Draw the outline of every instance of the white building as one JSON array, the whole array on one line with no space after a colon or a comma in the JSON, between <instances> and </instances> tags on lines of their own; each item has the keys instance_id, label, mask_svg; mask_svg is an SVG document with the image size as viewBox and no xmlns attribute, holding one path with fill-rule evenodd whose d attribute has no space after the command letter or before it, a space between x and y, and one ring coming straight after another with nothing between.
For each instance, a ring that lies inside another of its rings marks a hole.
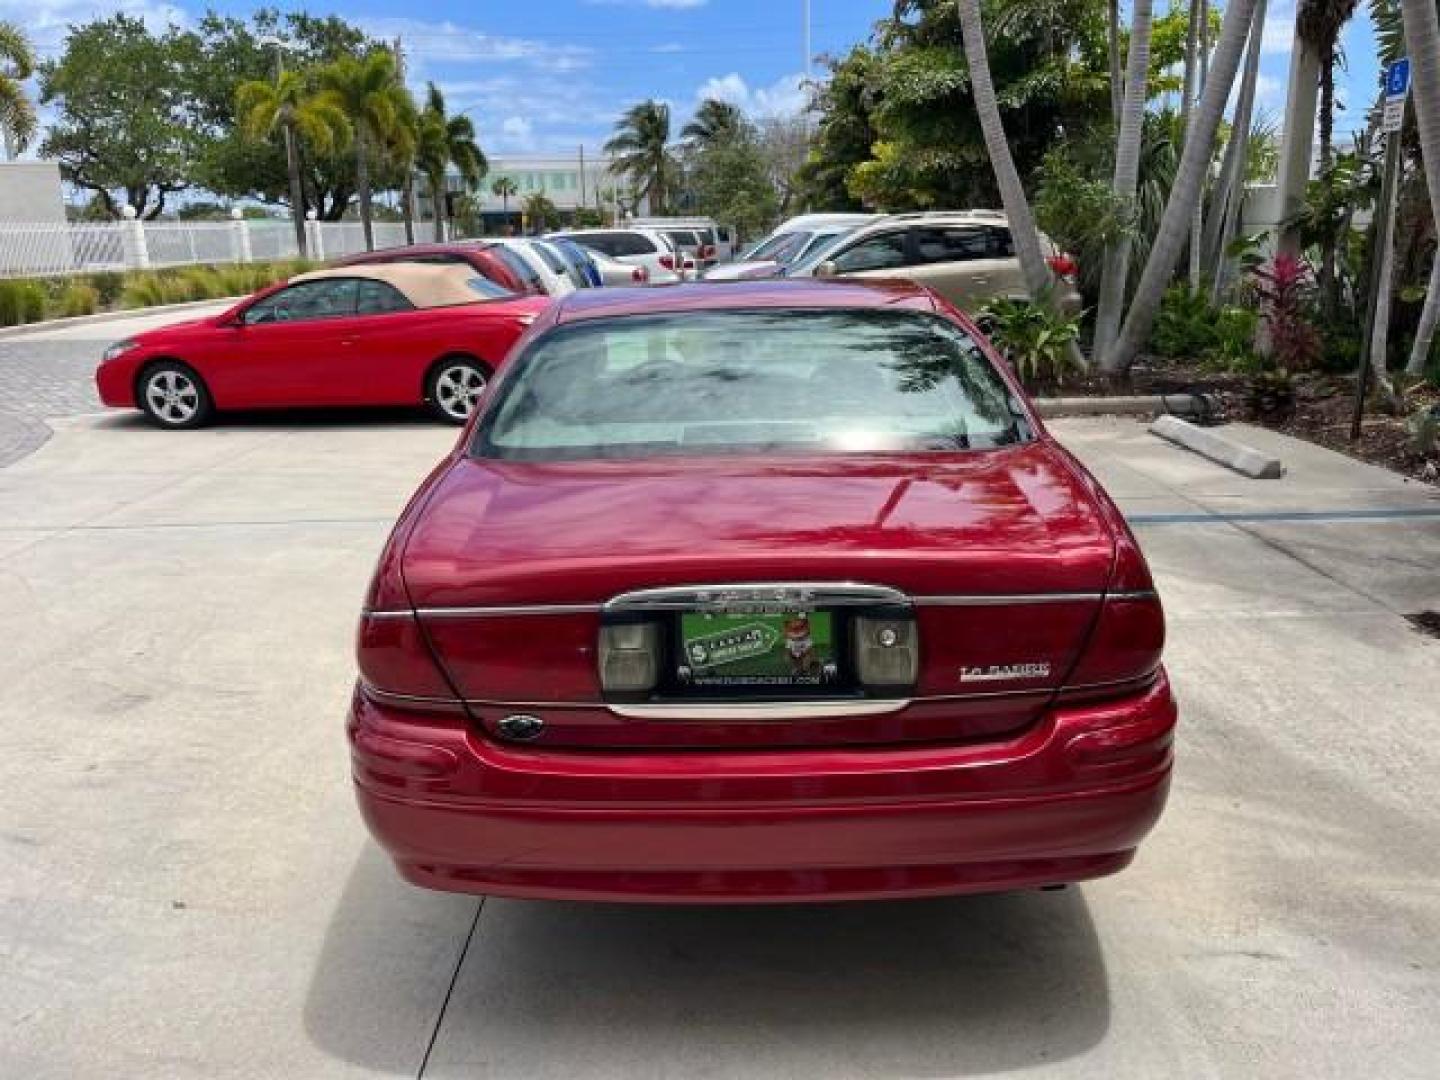
<instances>
[{"instance_id":1,"label":"white building","mask_svg":"<svg viewBox=\"0 0 1440 1080\"><path fill-rule=\"evenodd\" d=\"M519 156L494 156L489 159L489 170L477 193L487 232L503 233L511 226L519 227L525 199L538 193L548 198L568 222L581 206L609 213L614 211L618 200L628 212L630 197L627 183L611 174L609 157L577 149L573 155ZM506 218L507 200L493 191L501 177L511 180L516 193L508 198L508 222ZM426 187L420 183L422 215L430 216ZM463 188L457 175L448 177L449 192L459 193ZM648 201L641 199L640 213L648 212Z\"/></svg>"}]
</instances>

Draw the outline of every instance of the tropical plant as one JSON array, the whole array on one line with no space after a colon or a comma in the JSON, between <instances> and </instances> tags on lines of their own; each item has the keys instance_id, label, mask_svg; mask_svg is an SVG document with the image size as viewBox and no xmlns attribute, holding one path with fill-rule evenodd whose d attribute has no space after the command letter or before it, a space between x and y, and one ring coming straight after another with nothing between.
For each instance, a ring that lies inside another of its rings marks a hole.
<instances>
[{"instance_id":1,"label":"tropical plant","mask_svg":"<svg viewBox=\"0 0 1440 1080\"><path fill-rule=\"evenodd\" d=\"M305 144L317 153L328 154L347 145L351 136L350 124L344 113L331 101L315 93L305 75L297 71L279 71L274 81L254 80L240 84L236 93L236 110L242 130L252 139L269 139L277 130L282 134L286 156L291 208L299 252L303 255L307 253L304 219L306 204L301 174L300 143Z\"/></svg>"},{"instance_id":2,"label":"tropical plant","mask_svg":"<svg viewBox=\"0 0 1440 1080\"><path fill-rule=\"evenodd\" d=\"M560 221L559 212L554 203L543 192L535 192L524 199L523 210L528 228L536 234L543 233L555 227Z\"/></svg>"},{"instance_id":3,"label":"tropical plant","mask_svg":"<svg viewBox=\"0 0 1440 1080\"><path fill-rule=\"evenodd\" d=\"M1280 252L1268 263L1252 271L1253 286L1257 295L1269 345L1270 356L1277 367L1289 372L1310 370L1319 362L1322 352L1321 339L1310 317L1314 287L1310 269L1301 259Z\"/></svg>"},{"instance_id":4,"label":"tropical plant","mask_svg":"<svg viewBox=\"0 0 1440 1080\"><path fill-rule=\"evenodd\" d=\"M448 209L445 193L446 177L449 165L456 168L463 192L473 192L478 188L488 169L488 162L477 141L476 131L472 119L463 115L448 115L442 91L432 81L428 86L427 101L419 122L418 164L428 183L435 218L434 235L437 241L444 239L444 217Z\"/></svg>"},{"instance_id":5,"label":"tropical plant","mask_svg":"<svg viewBox=\"0 0 1440 1080\"><path fill-rule=\"evenodd\" d=\"M691 121L681 129L681 138L693 148L699 150L715 147L733 140L748 124L741 110L735 105L712 98L707 98L700 105Z\"/></svg>"},{"instance_id":6,"label":"tropical plant","mask_svg":"<svg viewBox=\"0 0 1440 1080\"><path fill-rule=\"evenodd\" d=\"M617 122L614 135L604 146L605 151L614 157L612 171L630 181L634 201L648 197L652 214L664 214L669 204L668 199L673 190L677 166L670 148L670 111L668 105L654 100L648 100L631 107Z\"/></svg>"},{"instance_id":7,"label":"tropical plant","mask_svg":"<svg viewBox=\"0 0 1440 1080\"><path fill-rule=\"evenodd\" d=\"M321 69L317 77L325 101L347 116L354 133L353 143L360 216L367 250L374 250L371 173L372 155L381 154L411 108L410 99L400 80L395 55L386 49L376 49L362 57L345 57Z\"/></svg>"},{"instance_id":8,"label":"tropical plant","mask_svg":"<svg viewBox=\"0 0 1440 1080\"><path fill-rule=\"evenodd\" d=\"M987 328L989 338L1007 359L1023 382L1030 388L1058 385L1070 373L1080 370L1073 358L1080 327L1080 315L1064 315L1047 306L1026 300L999 298L988 303L979 313L978 318Z\"/></svg>"},{"instance_id":9,"label":"tropical plant","mask_svg":"<svg viewBox=\"0 0 1440 1080\"><path fill-rule=\"evenodd\" d=\"M36 66L34 54L25 33L16 25L7 21L0 21L0 128L6 157L12 159L29 146L37 131L37 121L34 107L25 93L23 83L33 75Z\"/></svg>"},{"instance_id":10,"label":"tropical plant","mask_svg":"<svg viewBox=\"0 0 1440 1080\"><path fill-rule=\"evenodd\" d=\"M518 186L512 178L503 175L496 178L491 187L491 192L502 200L502 213L508 226L509 219L508 204L509 199L518 193Z\"/></svg>"},{"instance_id":11,"label":"tropical plant","mask_svg":"<svg viewBox=\"0 0 1440 1080\"><path fill-rule=\"evenodd\" d=\"M1150 350L1163 357L1198 360L1217 344L1216 310L1202 290L1195 290L1185 283L1178 283L1171 286L1164 295L1155 321L1150 340Z\"/></svg>"},{"instance_id":12,"label":"tropical plant","mask_svg":"<svg viewBox=\"0 0 1440 1080\"><path fill-rule=\"evenodd\" d=\"M1293 375L1284 368L1272 368L1255 373L1249 381L1247 389L1247 404L1250 412L1253 416L1274 421L1284 419L1293 414L1295 406L1295 389Z\"/></svg>"}]
</instances>

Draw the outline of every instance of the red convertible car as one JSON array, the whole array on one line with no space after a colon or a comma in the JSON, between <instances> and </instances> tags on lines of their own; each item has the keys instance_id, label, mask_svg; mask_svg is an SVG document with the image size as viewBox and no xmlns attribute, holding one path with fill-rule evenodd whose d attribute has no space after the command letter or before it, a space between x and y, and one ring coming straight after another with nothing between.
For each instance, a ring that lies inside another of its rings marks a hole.
<instances>
[{"instance_id":1,"label":"red convertible car","mask_svg":"<svg viewBox=\"0 0 1440 1080\"><path fill-rule=\"evenodd\" d=\"M771 282L576 293L540 316L457 445L411 500L378 563L358 633L359 676L348 724L355 784L365 822L408 880L434 888L525 897L712 902L832 900L992 891L1071 882L1121 870L1161 814L1169 783L1176 709L1161 661L1164 618L1147 566L1121 515L1094 478L1046 432L1013 378L966 318L926 289L902 283Z\"/></svg>"},{"instance_id":2,"label":"red convertible car","mask_svg":"<svg viewBox=\"0 0 1440 1080\"><path fill-rule=\"evenodd\" d=\"M160 428L192 428L206 423L216 411L304 406L425 405L443 422L463 423L490 378L515 341L550 301L537 297L517 297L463 265L395 265L347 267L302 275L260 292L221 315L139 334L109 347L95 375L100 397L107 406L139 408Z\"/></svg>"}]
</instances>

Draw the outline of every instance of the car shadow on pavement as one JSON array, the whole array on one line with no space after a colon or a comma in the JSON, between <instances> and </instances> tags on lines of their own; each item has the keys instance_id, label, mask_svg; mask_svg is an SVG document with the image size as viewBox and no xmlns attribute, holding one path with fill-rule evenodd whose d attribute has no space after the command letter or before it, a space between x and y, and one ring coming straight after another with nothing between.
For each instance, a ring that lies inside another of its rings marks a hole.
<instances>
[{"instance_id":1,"label":"car shadow on pavement","mask_svg":"<svg viewBox=\"0 0 1440 1080\"><path fill-rule=\"evenodd\" d=\"M458 432L458 428L442 424L419 407L357 407L260 410L241 412L224 412L216 415L206 426L198 429L166 432L176 438L209 430L244 429L260 430L309 429L385 426L431 427L439 431ZM107 430L155 432L159 430L138 411L124 410L97 414L97 425Z\"/></svg>"},{"instance_id":2,"label":"car shadow on pavement","mask_svg":"<svg viewBox=\"0 0 1440 1080\"><path fill-rule=\"evenodd\" d=\"M486 900L444 1013L427 1074L488 1061L487 1075L953 1075L1023 1068L1079 1055L1103 1039L1110 1023L1110 1001L1104 958L1083 893L1074 887L1060 892L814 906L676 907ZM306 1012L307 1032L327 1052L372 1069L404 1068L368 1018L413 1010L414 965L395 956L396 937L432 952L423 924L437 898L420 890L400 891L387 865L366 855L351 879L321 952ZM450 958L427 989L433 1023L464 936L434 928ZM429 1033L404 1035L408 1048Z\"/></svg>"}]
</instances>

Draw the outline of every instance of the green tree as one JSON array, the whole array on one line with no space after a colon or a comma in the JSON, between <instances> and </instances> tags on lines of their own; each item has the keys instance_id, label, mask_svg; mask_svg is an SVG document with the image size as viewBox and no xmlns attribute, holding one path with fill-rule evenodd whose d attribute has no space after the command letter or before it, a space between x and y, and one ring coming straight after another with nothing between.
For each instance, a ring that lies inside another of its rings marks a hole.
<instances>
[{"instance_id":1,"label":"green tree","mask_svg":"<svg viewBox=\"0 0 1440 1080\"><path fill-rule=\"evenodd\" d=\"M400 81L395 57L389 50L378 49L362 57L344 57L320 70L317 77L325 100L348 117L354 133L353 144L360 215L367 250L374 250L372 196L371 155L381 152L402 126L411 106L409 96Z\"/></svg>"},{"instance_id":2,"label":"green tree","mask_svg":"<svg viewBox=\"0 0 1440 1080\"><path fill-rule=\"evenodd\" d=\"M299 250L303 258L307 251L304 222L305 204L301 174L300 151L302 144L323 155L347 146L351 136L349 120L333 103L315 93L304 74L293 71L279 71L274 81L254 80L240 84L236 93L236 109L242 131L254 140L268 139L280 130L285 145L291 209Z\"/></svg>"},{"instance_id":3,"label":"green tree","mask_svg":"<svg viewBox=\"0 0 1440 1080\"><path fill-rule=\"evenodd\" d=\"M491 192L502 200L502 214L508 228L509 222L508 200L518 193L518 187L512 178L503 175L496 178L491 187Z\"/></svg>"},{"instance_id":4,"label":"green tree","mask_svg":"<svg viewBox=\"0 0 1440 1080\"><path fill-rule=\"evenodd\" d=\"M6 157L12 159L28 147L36 134L37 124L35 111L21 84L35 72L35 57L24 32L12 23L0 20L0 129Z\"/></svg>"},{"instance_id":5,"label":"green tree","mask_svg":"<svg viewBox=\"0 0 1440 1080\"><path fill-rule=\"evenodd\" d=\"M694 149L701 150L732 141L747 123L742 111L734 105L710 97L702 102L691 121L681 130L681 138Z\"/></svg>"},{"instance_id":6,"label":"green tree","mask_svg":"<svg viewBox=\"0 0 1440 1080\"><path fill-rule=\"evenodd\" d=\"M151 33L141 19L119 14L71 29L62 54L39 67L40 102L55 108L56 117L41 147L41 155L58 160L64 179L93 193L107 214L118 217L121 202L128 202L142 218L153 218L163 210L168 196L191 187L193 164L207 142L203 128L197 123L183 77L190 46L183 35L174 28L158 36Z\"/></svg>"},{"instance_id":7,"label":"green tree","mask_svg":"<svg viewBox=\"0 0 1440 1080\"><path fill-rule=\"evenodd\" d=\"M872 150L879 138L874 115L879 100L878 73L882 60L879 54L866 46L858 45L842 58L828 60L829 76L819 87L811 111L818 116L813 144L798 177L802 200L818 211L860 211L863 203L850 186L855 169L871 160Z\"/></svg>"},{"instance_id":8,"label":"green tree","mask_svg":"<svg viewBox=\"0 0 1440 1080\"><path fill-rule=\"evenodd\" d=\"M283 53L285 66L313 77L316 69L346 56L361 56L380 46L358 28L336 17L316 17L299 13L283 14L267 7L256 12L250 21L209 13L186 36L190 39L184 76L198 124L207 137L193 168L193 178L198 185L228 198L280 203L293 201L281 132L263 141L248 137L235 112L237 86L248 81L273 79L277 51ZM354 158L348 145L323 154L310 147L301 157L304 202L323 220L339 220L355 199L356 181ZM382 156L372 155L372 173L386 182L397 181Z\"/></svg>"},{"instance_id":9,"label":"green tree","mask_svg":"<svg viewBox=\"0 0 1440 1080\"><path fill-rule=\"evenodd\" d=\"M536 192L524 198L523 209L528 229L537 235L556 227L560 221L560 214L553 202L543 192Z\"/></svg>"},{"instance_id":10,"label":"green tree","mask_svg":"<svg viewBox=\"0 0 1440 1080\"><path fill-rule=\"evenodd\" d=\"M428 87L427 103L420 117L418 165L426 177L434 210L434 236L437 241L444 239L444 217L447 211L445 194L446 174L450 164L455 166L464 192L468 194L477 190L488 169L488 162L478 143L474 124L469 117L462 115L449 116L442 92L432 81Z\"/></svg>"},{"instance_id":11,"label":"green tree","mask_svg":"<svg viewBox=\"0 0 1440 1080\"><path fill-rule=\"evenodd\" d=\"M605 145L604 150L615 157L613 171L629 180L635 202L648 196L652 214L664 214L669 204L668 197L673 190L677 166L670 147L671 127L669 106L649 99L630 108L616 124L616 133Z\"/></svg>"}]
</instances>

